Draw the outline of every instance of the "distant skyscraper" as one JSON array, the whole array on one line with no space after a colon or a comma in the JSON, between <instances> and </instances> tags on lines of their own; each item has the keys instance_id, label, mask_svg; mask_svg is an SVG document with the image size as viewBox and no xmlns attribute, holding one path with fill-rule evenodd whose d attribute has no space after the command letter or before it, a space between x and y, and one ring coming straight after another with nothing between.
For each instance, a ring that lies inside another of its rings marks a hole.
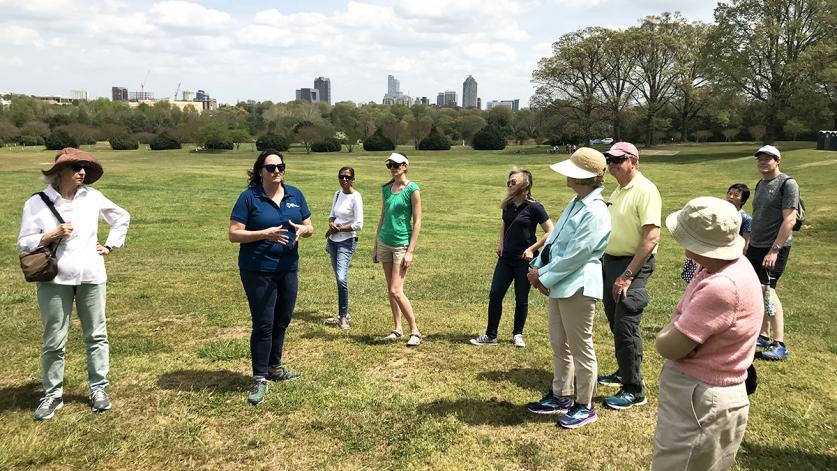
<instances>
[{"instance_id":1,"label":"distant skyscraper","mask_svg":"<svg viewBox=\"0 0 837 471\"><path fill-rule=\"evenodd\" d=\"M477 100L477 107L478 109L482 109L482 101L480 97L478 97Z\"/></svg>"},{"instance_id":2,"label":"distant skyscraper","mask_svg":"<svg viewBox=\"0 0 837 471\"><path fill-rule=\"evenodd\" d=\"M296 100L307 101L305 102L314 103L320 101L319 90L310 88L304 88L296 90Z\"/></svg>"},{"instance_id":3,"label":"distant skyscraper","mask_svg":"<svg viewBox=\"0 0 837 471\"><path fill-rule=\"evenodd\" d=\"M426 97L416 98L416 103L419 104L425 105L429 105L430 103L429 99Z\"/></svg>"},{"instance_id":4,"label":"distant skyscraper","mask_svg":"<svg viewBox=\"0 0 837 471\"><path fill-rule=\"evenodd\" d=\"M211 99L209 94L207 93L203 90L197 90L196 95L196 100L199 101L208 101Z\"/></svg>"},{"instance_id":5,"label":"distant skyscraper","mask_svg":"<svg viewBox=\"0 0 837 471\"><path fill-rule=\"evenodd\" d=\"M500 101L496 100L492 100L487 103L486 109L490 110L498 106L505 106L509 108L513 111L519 111L519 99L512 100L504 100Z\"/></svg>"},{"instance_id":6,"label":"distant skyscraper","mask_svg":"<svg viewBox=\"0 0 837 471\"><path fill-rule=\"evenodd\" d=\"M469 75L463 83L463 99L462 106L465 108L470 108L477 107L477 83L475 79L470 75Z\"/></svg>"},{"instance_id":7,"label":"distant skyscraper","mask_svg":"<svg viewBox=\"0 0 837 471\"><path fill-rule=\"evenodd\" d=\"M75 100L86 101L88 97L87 95L87 91L83 90L72 90L70 91L71 97L71 99Z\"/></svg>"},{"instance_id":8,"label":"distant skyscraper","mask_svg":"<svg viewBox=\"0 0 837 471\"><path fill-rule=\"evenodd\" d=\"M387 95L396 95L400 93L400 81L392 75L388 75L388 80Z\"/></svg>"},{"instance_id":9,"label":"distant skyscraper","mask_svg":"<svg viewBox=\"0 0 837 471\"><path fill-rule=\"evenodd\" d=\"M453 107L457 106L457 96L456 92L451 90L448 90L444 92L444 106L448 106Z\"/></svg>"},{"instance_id":10,"label":"distant skyscraper","mask_svg":"<svg viewBox=\"0 0 837 471\"><path fill-rule=\"evenodd\" d=\"M319 100L331 104L331 86L330 79L326 77L317 77L314 82L314 87L319 93Z\"/></svg>"},{"instance_id":11,"label":"distant skyscraper","mask_svg":"<svg viewBox=\"0 0 837 471\"><path fill-rule=\"evenodd\" d=\"M196 100L196 96L195 92L186 90L185 90L183 91L182 92L182 100L185 101L194 101Z\"/></svg>"},{"instance_id":12,"label":"distant skyscraper","mask_svg":"<svg viewBox=\"0 0 837 471\"><path fill-rule=\"evenodd\" d=\"M444 102L445 96L444 92L439 92L437 96L436 102L436 106L438 107L442 107L444 106Z\"/></svg>"},{"instance_id":13,"label":"distant skyscraper","mask_svg":"<svg viewBox=\"0 0 837 471\"><path fill-rule=\"evenodd\" d=\"M112 87L112 101L128 101L128 92L127 88L123 87Z\"/></svg>"}]
</instances>

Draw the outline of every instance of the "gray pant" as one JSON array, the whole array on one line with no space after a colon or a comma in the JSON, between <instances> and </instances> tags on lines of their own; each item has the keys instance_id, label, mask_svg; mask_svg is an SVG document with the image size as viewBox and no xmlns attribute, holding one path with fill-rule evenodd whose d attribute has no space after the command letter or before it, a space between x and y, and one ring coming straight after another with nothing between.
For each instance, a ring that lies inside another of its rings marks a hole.
<instances>
[{"instance_id":1,"label":"gray pant","mask_svg":"<svg viewBox=\"0 0 837 471\"><path fill-rule=\"evenodd\" d=\"M109 369L109 346L105 314L106 284L61 285L52 283L37 283L37 298L44 329L41 359L42 381L45 397L62 397L63 391L65 345L67 341L72 308L75 301L86 347L88 380L91 390L104 389L108 384L107 376Z\"/></svg>"},{"instance_id":2,"label":"gray pant","mask_svg":"<svg viewBox=\"0 0 837 471\"><path fill-rule=\"evenodd\" d=\"M603 270L604 288L603 305L609 323L610 329L614 336L615 354L624 390L644 397L644 385L641 370L641 364L643 357L643 342L640 326L641 316L649 300L646 284L655 267L655 259L652 255L636 275L629 288L626 297L618 302L614 301L612 294L613 285L616 279L625 271L632 260L632 256L616 257L605 254L603 258Z\"/></svg>"}]
</instances>

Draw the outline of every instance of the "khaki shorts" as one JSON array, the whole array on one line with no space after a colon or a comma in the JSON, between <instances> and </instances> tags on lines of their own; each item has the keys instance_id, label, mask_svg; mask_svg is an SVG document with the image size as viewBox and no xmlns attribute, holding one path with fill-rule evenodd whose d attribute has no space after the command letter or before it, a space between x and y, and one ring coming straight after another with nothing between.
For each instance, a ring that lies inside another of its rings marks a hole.
<instances>
[{"instance_id":1,"label":"khaki shorts","mask_svg":"<svg viewBox=\"0 0 837 471\"><path fill-rule=\"evenodd\" d=\"M407 245L388 245L379 240L377 242L377 249L376 254L379 262L386 263L401 264L407 251Z\"/></svg>"}]
</instances>

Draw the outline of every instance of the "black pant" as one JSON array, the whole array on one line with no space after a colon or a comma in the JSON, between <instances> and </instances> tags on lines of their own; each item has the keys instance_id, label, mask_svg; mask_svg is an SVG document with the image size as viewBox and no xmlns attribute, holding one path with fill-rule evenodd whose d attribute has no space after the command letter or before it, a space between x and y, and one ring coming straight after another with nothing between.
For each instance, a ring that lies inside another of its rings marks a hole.
<instances>
[{"instance_id":1,"label":"black pant","mask_svg":"<svg viewBox=\"0 0 837 471\"><path fill-rule=\"evenodd\" d=\"M522 334L528 312L528 297L531 286L527 278L529 263L521 258L509 259L499 256L495 269L489 294L487 335L492 338L496 338L498 329L502 314L503 300L510 285L514 281L515 301L515 310L513 334Z\"/></svg>"},{"instance_id":2,"label":"black pant","mask_svg":"<svg viewBox=\"0 0 837 471\"><path fill-rule=\"evenodd\" d=\"M252 367L254 376L267 377L268 366L280 366L286 330L290 323L297 296L298 286L298 271L273 273L241 270L240 274L243 286L248 299L252 321L252 329L250 344Z\"/></svg>"},{"instance_id":3,"label":"black pant","mask_svg":"<svg viewBox=\"0 0 837 471\"><path fill-rule=\"evenodd\" d=\"M615 281L627 268L633 257L616 257L605 254L603 258L603 278L604 282L603 305L609 323L610 329L614 336L615 354L624 390L639 395L644 395L644 387L641 369L641 364L643 357L643 343L640 325L642 313L649 300L646 284L655 267L655 259L652 255L636 275L629 288L625 297L618 302L614 301L612 294L613 285Z\"/></svg>"}]
</instances>

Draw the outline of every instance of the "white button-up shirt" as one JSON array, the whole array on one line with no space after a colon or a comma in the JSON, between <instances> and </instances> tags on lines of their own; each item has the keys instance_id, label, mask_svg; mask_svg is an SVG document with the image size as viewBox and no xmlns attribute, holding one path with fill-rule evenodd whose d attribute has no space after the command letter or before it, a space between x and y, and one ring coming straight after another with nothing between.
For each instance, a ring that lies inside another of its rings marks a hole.
<instances>
[{"instance_id":1,"label":"white button-up shirt","mask_svg":"<svg viewBox=\"0 0 837 471\"><path fill-rule=\"evenodd\" d=\"M100 284L107 280L103 256L95 252L98 241L98 220L100 216L111 226L106 242L102 245L113 247L123 247L130 219L129 213L112 202L96 189L83 185L79 187L73 200L66 200L50 185L44 191L64 220L73 224L73 230L70 236L63 238L58 245L56 256L58 264L58 273L52 283L65 285ZM24 203L21 227L18 239L19 249L23 252L30 252L39 247L44 233L54 230L60 224L38 194L33 196Z\"/></svg>"}]
</instances>

